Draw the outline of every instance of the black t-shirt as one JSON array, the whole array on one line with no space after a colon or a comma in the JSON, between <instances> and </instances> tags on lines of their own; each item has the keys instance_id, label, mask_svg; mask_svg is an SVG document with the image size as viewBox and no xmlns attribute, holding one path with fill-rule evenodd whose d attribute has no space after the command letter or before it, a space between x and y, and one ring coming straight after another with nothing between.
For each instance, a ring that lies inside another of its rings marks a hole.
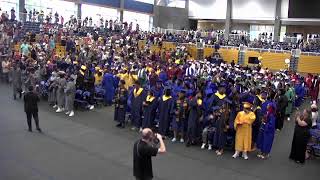
<instances>
[{"instance_id":1,"label":"black t-shirt","mask_svg":"<svg viewBox=\"0 0 320 180\"><path fill-rule=\"evenodd\" d=\"M151 156L156 156L158 152L158 148L152 146L141 140L138 140L134 145L133 154L134 158L133 160L134 168L134 172L133 172L135 177L143 179L144 178L153 178L152 162L151 158L153 157Z\"/></svg>"}]
</instances>

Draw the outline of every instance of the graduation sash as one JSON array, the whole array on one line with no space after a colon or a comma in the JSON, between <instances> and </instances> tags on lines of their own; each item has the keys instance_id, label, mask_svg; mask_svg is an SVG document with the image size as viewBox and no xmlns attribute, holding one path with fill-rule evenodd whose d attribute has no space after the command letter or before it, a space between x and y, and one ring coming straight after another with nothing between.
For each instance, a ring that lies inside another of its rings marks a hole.
<instances>
[{"instance_id":1,"label":"graduation sash","mask_svg":"<svg viewBox=\"0 0 320 180\"><path fill-rule=\"evenodd\" d=\"M215 95L221 100L227 96L224 94L221 95L219 92L216 92Z\"/></svg>"},{"instance_id":2,"label":"graduation sash","mask_svg":"<svg viewBox=\"0 0 320 180\"><path fill-rule=\"evenodd\" d=\"M134 89L134 97L136 97L140 95L142 93L143 89L144 88L139 88L138 90Z\"/></svg>"},{"instance_id":3,"label":"graduation sash","mask_svg":"<svg viewBox=\"0 0 320 180\"><path fill-rule=\"evenodd\" d=\"M80 75L81 73L84 77L84 72L81 70L80 69Z\"/></svg>"},{"instance_id":4,"label":"graduation sash","mask_svg":"<svg viewBox=\"0 0 320 180\"><path fill-rule=\"evenodd\" d=\"M148 95L146 99L147 102L151 102L156 98L154 96Z\"/></svg>"},{"instance_id":5,"label":"graduation sash","mask_svg":"<svg viewBox=\"0 0 320 180\"><path fill-rule=\"evenodd\" d=\"M163 101L166 101L172 98L173 97L169 96L163 95L162 98Z\"/></svg>"},{"instance_id":6,"label":"graduation sash","mask_svg":"<svg viewBox=\"0 0 320 180\"><path fill-rule=\"evenodd\" d=\"M266 101L260 96L262 95L256 95L261 102L264 103Z\"/></svg>"},{"instance_id":7,"label":"graduation sash","mask_svg":"<svg viewBox=\"0 0 320 180\"><path fill-rule=\"evenodd\" d=\"M265 102L265 100L260 96L262 95L256 95L257 97L261 102L261 104ZM257 111L257 109L261 109L261 106L257 106L256 109Z\"/></svg>"}]
</instances>

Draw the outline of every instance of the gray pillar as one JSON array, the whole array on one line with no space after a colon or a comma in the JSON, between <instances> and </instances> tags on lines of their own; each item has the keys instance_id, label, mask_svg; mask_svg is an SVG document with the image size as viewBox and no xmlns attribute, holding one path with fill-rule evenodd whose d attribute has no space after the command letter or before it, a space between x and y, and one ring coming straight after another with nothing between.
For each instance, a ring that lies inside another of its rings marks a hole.
<instances>
[{"instance_id":1,"label":"gray pillar","mask_svg":"<svg viewBox=\"0 0 320 180\"><path fill-rule=\"evenodd\" d=\"M80 3L78 3L77 6L77 15L78 19L82 19L82 12L81 8L82 4Z\"/></svg>"},{"instance_id":2,"label":"gray pillar","mask_svg":"<svg viewBox=\"0 0 320 180\"><path fill-rule=\"evenodd\" d=\"M189 0L185 0L185 8L188 12L189 10Z\"/></svg>"},{"instance_id":3,"label":"gray pillar","mask_svg":"<svg viewBox=\"0 0 320 180\"><path fill-rule=\"evenodd\" d=\"M227 39L229 38L230 29L231 23L232 7L232 0L227 0L227 9L226 14L225 29L224 38Z\"/></svg>"},{"instance_id":4,"label":"gray pillar","mask_svg":"<svg viewBox=\"0 0 320 180\"><path fill-rule=\"evenodd\" d=\"M154 0L153 13L153 27L157 28L158 26L159 28L159 12L156 4L157 0Z\"/></svg>"},{"instance_id":5,"label":"gray pillar","mask_svg":"<svg viewBox=\"0 0 320 180\"><path fill-rule=\"evenodd\" d=\"M120 22L123 22L124 6L124 0L120 0Z\"/></svg>"},{"instance_id":6,"label":"gray pillar","mask_svg":"<svg viewBox=\"0 0 320 180\"><path fill-rule=\"evenodd\" d=\"M19 0L19 9L15 11L17 12L15 13L20 13L18 14L17 14L17 18L18 16L20 20L22 20L24 19L25 16L26 18L26 14L22 14L23 10L24 12L25 4L25 0Z\"/></svg>"},{"instance_id":7,"label":"gray pillar","mask_svg":"<svg viewBox=\"0 0 320 180\"><path fill-rule=\"evenodd\" d=\"M274 41L277 42L280 40L281 24L281 5L282 0L277 0L276 3L275 21L274 26L274 31L273 35L274 37Z\"/></svg>"}]
</instances>

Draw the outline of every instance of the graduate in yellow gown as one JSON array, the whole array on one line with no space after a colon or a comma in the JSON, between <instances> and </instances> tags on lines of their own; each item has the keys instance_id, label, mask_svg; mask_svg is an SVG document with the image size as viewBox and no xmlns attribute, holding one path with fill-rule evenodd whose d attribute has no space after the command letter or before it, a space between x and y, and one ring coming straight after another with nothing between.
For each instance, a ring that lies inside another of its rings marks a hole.
<instances>
[{"instance_id":1,"label":"graduate in yellow gown","mask_svg":"<svg viewBox=\"0 0 320 180\"><path fill-rule=\"evenodd\" d=\"M243 106L244 110L238 113L235 119L234 123L234 127L236 131L235 153L232 158L237 158L239 155L241 151L242 153L242 157L247 160L248 158L247 152L251 152L252 136L252 124L255 120L256 118L255 114L251 110L252 104L245 102Z\"/></svg>"}]
</instances>

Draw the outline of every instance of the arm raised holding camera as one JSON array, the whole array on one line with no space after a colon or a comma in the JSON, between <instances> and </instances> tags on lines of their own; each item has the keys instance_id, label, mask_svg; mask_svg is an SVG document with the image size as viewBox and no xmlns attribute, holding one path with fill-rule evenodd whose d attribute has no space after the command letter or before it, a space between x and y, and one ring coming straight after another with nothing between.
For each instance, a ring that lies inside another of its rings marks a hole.
<instances>
[{"instance_id":1,"label":"arm raised holding camera","mask_svg":"<svg viewBox=\"0 0 320 180\"><path fill-rule=\"evenodd\" d=\"M159 141L160 147L159 146L158 153L162 154L165 153L166 153L166 148L161 135L160 134L156 134L156 136Z\"/></svg>"}]
</instances>

